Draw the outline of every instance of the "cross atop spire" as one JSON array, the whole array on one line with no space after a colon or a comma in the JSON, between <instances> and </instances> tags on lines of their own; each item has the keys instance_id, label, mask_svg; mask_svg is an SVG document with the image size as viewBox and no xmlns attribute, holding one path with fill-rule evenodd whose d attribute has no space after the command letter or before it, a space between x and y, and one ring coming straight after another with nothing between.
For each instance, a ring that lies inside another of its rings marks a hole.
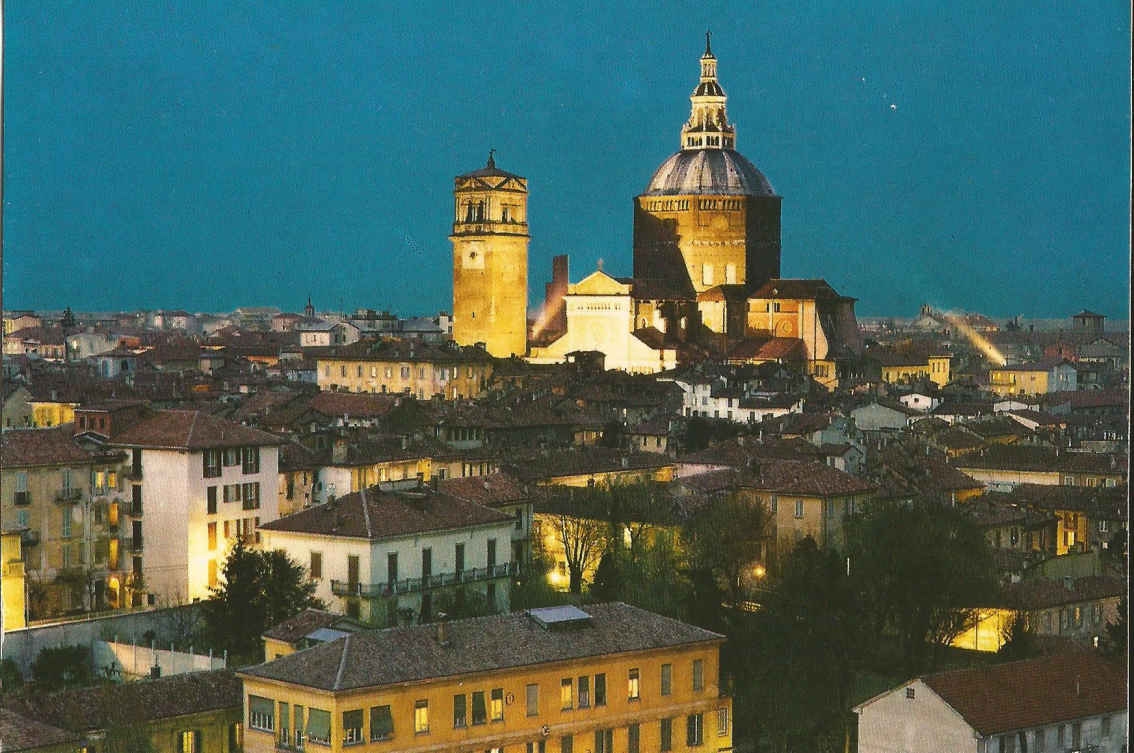
<instances>
[{"instance_id":1,"label":"cross atop spire","mask_svg":"<svg viewBox=\"0 0 1134 753\"><path fill-rule=\"evenodd\" d=\"M494 158L495 148L490 148L489 154L486 167L489 168L495 168L495 163Z\"/></svg>"}]
</instances>

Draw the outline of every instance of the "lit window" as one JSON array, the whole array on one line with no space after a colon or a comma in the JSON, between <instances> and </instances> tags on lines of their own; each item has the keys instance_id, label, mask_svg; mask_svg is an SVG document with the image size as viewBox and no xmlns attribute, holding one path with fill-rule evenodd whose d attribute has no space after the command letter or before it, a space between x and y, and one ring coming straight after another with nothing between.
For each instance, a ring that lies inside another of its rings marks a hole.
<instances>
[{"instance_id":1,"label":"lit window","mask_svg":"<svg viewBox=\"0 0 1134 753\"><path fill-rule=\"evenodd\" d=\"M563 678L561 681L561 710L569 710L573 708L573 684L571 678Z\"/></svg>"},{"instance_id":2,"label":"lit window","mask_svg":"<svg viewBox=\"0 0 1134 753\"><path fill-rule=\"evenodd\" d=\"M415 700L414 717L414 724L415 734L427 734L429 730L428 700Z\"/></svg>"},{"instance_id":3,"label":"lit window","mask_svg":"<svg viewBox=\"0 0 1134 753\"><path fill-rule=\"evenodd\" d=\"M632 701L640 699L640 685L639 670L636 668L630 668L628 675L628 700Z\"/></svg>"}]
</instances>

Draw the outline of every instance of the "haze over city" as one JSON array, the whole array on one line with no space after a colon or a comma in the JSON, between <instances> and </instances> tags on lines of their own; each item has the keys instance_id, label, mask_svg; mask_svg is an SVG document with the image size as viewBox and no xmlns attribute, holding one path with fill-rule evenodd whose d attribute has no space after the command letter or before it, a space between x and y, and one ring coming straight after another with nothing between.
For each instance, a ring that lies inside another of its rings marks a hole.
<instances>
[{"instance_id":1,"label":"haze over city","mask_svg":"<svg viewBox=\"0 0 1134 753\"><path fill-rule=\"evenodd\" d=\"M410 314L448 309L452 301L451 196L453 176L482 166L491 147L501 167L530 180L529 297L538 300L554 254L570 254L573 280L603 263L614 275L631 273L632 198L643 190L654 167L676 150L705 28L711 29L739 147L783 197L784 276L822 277L858 300L859 315L915 316L920 303L998 316L1065 317L1087 305L1117 320L1126 319L1129 281L1129 9L1121 2L1005 7L966 3L876 3L865 9L838 3L664 4L644 12L546 3L507 3L462 14L434 3L374 10L290 3L255 9L223 3L168 8L150 3L10 4L5 10L4 306L104 310L167 307L220 312L244 304L299 310L309 294L322 309L386 308Z\"/></svg>"}]
</instances>

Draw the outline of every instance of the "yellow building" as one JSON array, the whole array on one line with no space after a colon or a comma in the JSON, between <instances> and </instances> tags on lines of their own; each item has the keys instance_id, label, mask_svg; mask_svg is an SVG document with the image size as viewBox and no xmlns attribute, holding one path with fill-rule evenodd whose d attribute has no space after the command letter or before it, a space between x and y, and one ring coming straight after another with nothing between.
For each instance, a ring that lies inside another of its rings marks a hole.
<instances>
[{"instance_id":1,"label":"yellow building","mask_svg":"<svg viewBox=\"0 0 1134 753\"><path fill-rule=\"evenodd\" d=\"M898 383L927 378L939 387L943 387L951 381L951 354L923 354L884 352L871 355L881 364L881 381L888 383Z\"/></svg>"},{"instance_id":2,"label":"yellow building","mask_svg":"<svg viewBox=\"0 0 1134 753\"><path fill-rule=\"evenodd\" d=\"M0 589L2 600L0 607L3 611L2 627L4 631L26 627L25 574L21 548L21 531L4 531L0 536Z\"/></svg>"},{"instance_id":3,"label":"yellow building","mask_svg":"<svg viewBox=\"0 0 1134 753\"><path fill-rule=\"evenodd\" d=\"M453 245L454 293L453 339L461 345L484 344L488 352L496 357L523 356L527 351L527 254L529 238L526 209L527 195L527 179L498 169L491 151L486 167L456 177L454 189L454 216L451 240Z\"/></svg>"},{"instance_id":4,"label":"yellow building","mask_svg":"<svg viewBox=\"0 0 1134 753\"><path fill-rule=\"evenodd\" d=\"M1076 390L1078 386L1077 371L1071 363L1061 358L1053 358L1037 362L991 368L989 372L989 389L998 396L1021 395L1034 395Z\"/></svg>"},{"instance_id":5,"label":"yellow building","mask_svg":"<svg viewBox=\"0 0 1134 753\"><path fill-rule=\"evenodd\" d=\"M180 674L126 683L105 683L43 695L35 693L5 699L6 710L22 720L22 730L43 724L67 732L79 743L68 748L75 753L93 753L97 751L143 749L145 741L157 753L241 753L243 742L241 683L230 669ZM14 745L21 738L3 737L4 751L41 749Z\"/></svg>"},{"instance_id":6,"label":"yellow building","mask_svg":"<svg viewBox=\"0 0 1134 753\"><path fill-rule=\"evenodd\" d=\"M129 564L124 552L119 553L119 525L125 528L129 502L124 490L123 455L115 452L97 453L83 449L72 437L71 424L47 429L8 430L0 434L0 495L3 505L2 524L5 531L22 531L22 553L30 588L28 607L33 620L70 610L118 608L121 581Z\"/></svg>"},{"instance_id":7,"label":"yellow building","mask_svg":"<svg viewBox=\"0 0 1134 753\"><path fill-rule=\"evenodd\" d=\"M496 616L354 634L239 672L245 686L246 753L273 753L281 747L320 745L333 753L357 745L373 752L424 753L428 751L469 750L558 753L732 750L732 704L720 684L719 652L724 636L617 602L576 607L554 607Z\"/></svg>"},{"instance_id":8,"label":"yellow building","mask_svg":"<svg viewBox=\"0 0 1134 753\"><path fill-rule=\"evenodd\" d=\"M471 346L463 348L452 343L437 345L421 342L388 340L379 343L363 342L326 350L316 355L318 384L321 390L340 390L352 392L387 393L406 393L425 400L439 395L444 399L462 399L479 397L483 394L492 374L493 360L483 349Z\"/></svg>"},{"instance_id":9,"label":"yellow building","mask_svg":"<svg viewBox=\"0 0 1134 753\"><path fill-rule=\"evenodd\" d=\"M32 410L32 416L33 426L42 428L47 427L52 427L74 422L74 409L80 406L78 402L71 402L49 399L33 399L29 401Z\"/></svg>"},{"instance_id":10,"label":"yellow building","mask_svg":"<svg viewBox=\"0 0 1134 753\"><path fill-rule=\"evenodd\" d=\"M837 360L862 352L862 346L854 311L854 298L841 296L823 280L785 279L772 279L750 294L747 301L747 334L759 337L792 338L801 340L806 350L810 374L829 390L838 387Z\"/></svg>"}]
</instances>

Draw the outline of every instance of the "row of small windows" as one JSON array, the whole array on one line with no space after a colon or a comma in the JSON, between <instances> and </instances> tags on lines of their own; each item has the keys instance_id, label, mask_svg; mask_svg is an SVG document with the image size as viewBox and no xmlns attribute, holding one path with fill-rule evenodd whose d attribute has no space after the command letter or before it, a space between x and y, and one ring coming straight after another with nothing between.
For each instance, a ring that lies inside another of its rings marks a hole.
<instances>
[{"instance_id":1,"label":"row of small windows","mask_svg":"<svg viewBox=\"0 0 1134 753\"><path fill-rule=\"evenodd\" d=\"M321 745L331 745L331 719L329 711L285 703L251 694L248 698L248 725L250 729L278 734L280 745L300 747L304 740ZM504 720L504 705L511 702L502 687L453 695L453 727L457 729ZM560 691L561 711L605 706L607 702L607 686L605 672L593 675L593 697L591 693L592 677L563 678ZM395 733L393 716L389 704L369 707L369 741L375 742L393 739ZM352 744L364 742L364 709L342 711L342 744ZM430 734L429 699L419 699L414 702L413 725L415 735ZM694 746L703 744L703 714L694 714L687 717L687 745ZM525 713L527 717L539 716L539 684L533 683L525 686ZM640 669L630 668L627 675L627 701L640 701ZM596 730L594 753L613 753L612 740L613 730ZM704 690L704 660L697 659L692 662L692 688L696 693ZM672 664L661 664L661 696L672 694ZM672 719L662 719L661 724L661 751L671 750ZM718 735L728 734L728 709L721 707L718 711ZM629 725L629 753L638 753L638 724ZM573 742L569 736L561 739L561 751L572 752Z\"/></svg>"},{"instance_id":2,"label":"row of small windows","mask_svg":"<svg viewBox=\"0 0 1134 753\"><path fill-rule=\"evenodd\" d=\"M645 207L649 211L677 211L688 210L690 203L688 199L672 199L670 200L658 200L647 202Z\"/></svg>"},{"instance_id":3,"label":"row of small windows","mask_svg":"<svg viewBox=\"0 0 1134 753\"><path fill-rule=\"evenodd\" d=\"M449 379L450 375L455 379L460 378L460 367L443 367L437 370L440 380L444 381ZM413 375L413 368L408 366L400 366L399 372L400 379L410 379ZM394 377L394 367L383 367L383 377L389 379ZM365 367L357 364L354 370L357 378L363 378L365 373ZM369 371L370 378L379 378L379 366L370 366ZM348 377L348 366L344 364L339 367L339 377ZM417 367L417 378L426 379L426 367ZM467 378L473 378L475 373L474 367L466 367L466 374ZM330 377L332 369L331 365L324 365L324 377Z\"/></svg>"},{"instance_id":4,"label":"row of small windows","mask_svg":"<svg viewBox=\"0 0 1134 753\"><path fill-rule=\"evenodd\" d=\"M722 137L718 136L695 137L689 136L686 141L686 146L694 147L705 146L722 146ZM723 147L731 149L734 145L734 137L723 137Z\"/></svg>"},{"instance_id":5,"label":"row of small windows","mask_svg":"<svg viewBox=\"0 0 1134 753\"><path fill-rule=\"evenodd\" d=\"M708 286L714 285L714 265L708 264L702 265L702 284ZM725 271L724 284L736 284L737 278L735 263L729 263L725 265Z\"/></svg>"},{"instance_id":6,"label":"row of small windows","mask_svg":"<svg viewBox=\"0 0 1134 753\"><path fill-rule=\"evenodd\" d=\"M260 462L259 447L252 446L250 447L234 447L222 449L208 449L203 452L203 475L208 478L221 476L222 463L225 467L240 465L244 474L258 473L260 469Z\"/></svg>"}]
</instances>

